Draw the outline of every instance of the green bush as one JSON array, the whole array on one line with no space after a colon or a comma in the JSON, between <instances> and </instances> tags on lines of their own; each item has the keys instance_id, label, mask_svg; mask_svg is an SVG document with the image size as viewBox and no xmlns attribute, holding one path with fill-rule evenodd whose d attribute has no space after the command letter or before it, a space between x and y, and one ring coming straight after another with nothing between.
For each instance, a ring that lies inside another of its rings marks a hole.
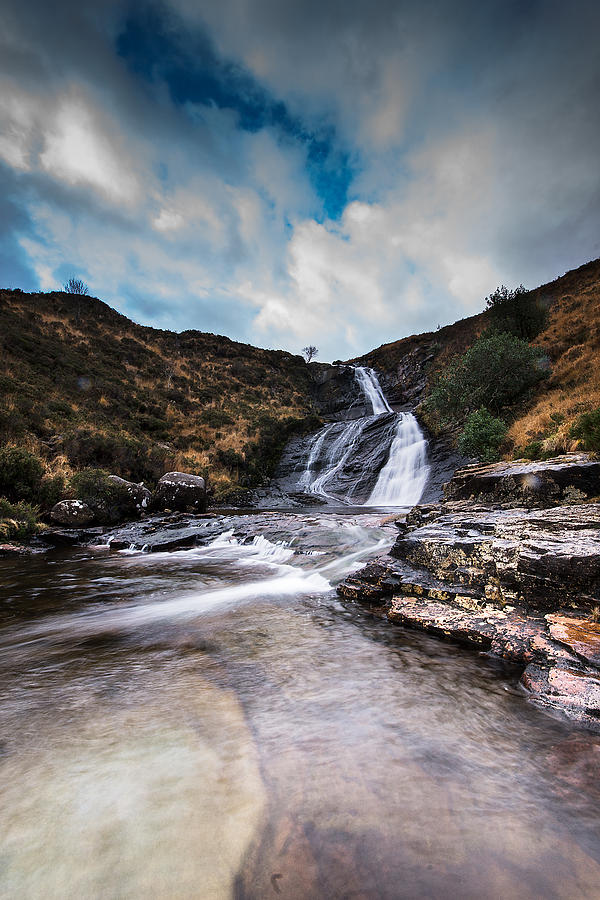
<instances>
[{"instance_id":1,"label":"green bush","mask_svg":"<svg viewBox=\"0 0 600 900\"><path fill-rule=\"evenodd\" d=\"M39 492L38 500L42 510L49 510L58 502L65 497L66 489L65 478L61 475L56 475L52 476L45 476L42 480Z\"/></svg>"},{"instance_id":2,"label":"green bush","mask_svg":"<svg viewBox=\"0 0 600 900\"><path fill-rule=\"evenodd\" d=\"M582 442L584 449L592 451L600 451L600 408L582 414L570 429L570 436L578 439Z\"/></svg>"},{"instance_id":3,"label":"green bush","mask_svg":"<svg viewBox=\"0 0 600 900\"><path fill-rule=\"evenodd\" d=\"M502 420L491 415L487 409L483 407L469 415L466 421L465 426L458 442L459 451L467 456L474 457L483 462L493 462L499 460L499 449L507 434L507 426Z\"/></svg>"},{"instance_id":4,"label":"green bush","mask_svg":"<svg viewBox=\"0 0 600 900\"><path fill-rule=\"evenodd\" d=\"M42 462L36 455L23 448L11 446L0 447L0 496L6 497L10 501L16 502L21 500L28 501L34 501L38 500L44 470Z\"/></svg>"},{"instance_id":5,"label":"green bush","mask_svg":"<svg viewBox=\"0 0 600 900\"><path fill-rule=\"evenodd\" d=\"M509 290L506 286L502 285L486 299L491 321L497 331L508 332L522 339L530 340L534 338L544 329L547 319L547 312L543 305L521 285L513 290Z\"/></svg>"},{"instance_id":6,"label":"green bush","mask_svg":"<svg viewBox=\"0 0 600 900\"><path fill-rule=\"evenodd\" d=\"M22 501L13 504L0 496L0 540L24 539L36 533L39 528L38 511L36 507Z\"/></svg>"},{"instance_id":7,"label":"green bush","mask_svg":"<svg viewBox=\"0 0 600 900\"><path fill-rule=\"evenodd\" d=\"M233 424L234 420L228 413L220 409L207 408L203 410L200 416L200 420L202 423L214 428L219 428L223 426Z\"/></svg>"},{"instance_id":8,"label":"green bush","mask_svg":"<svg viewBox=\"0 0 600 900\"><path fill-rule=\"evenodd\" d=\"M513 335L505 332L484 334L462 356L455 359L437 380L425 405L443 424L462 421L469 413L484 407L496 413L515 401L546 375L541 366L539 351Z\"/></svg>"},{"instance_id":9,"label":"green bush","mask_svg":"<svg viewBox=\"0 0 600 900\"><path fill-rule=\"evenodd\" d=\"M96 468L89 468L81 471L72 476L70 483L71 491L75 498L87 504L94 512L98 521L102 523L111 523L119 521L122 517L124 510L129 510L132 506L132 500L126 488L110 480L109 473L104 470Z\"/></svg>"}]
</instances>

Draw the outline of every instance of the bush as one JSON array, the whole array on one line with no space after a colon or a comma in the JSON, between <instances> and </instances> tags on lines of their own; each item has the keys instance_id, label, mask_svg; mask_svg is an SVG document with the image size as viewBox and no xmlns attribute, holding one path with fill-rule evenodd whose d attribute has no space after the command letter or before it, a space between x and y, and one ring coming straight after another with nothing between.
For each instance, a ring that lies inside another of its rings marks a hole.
<instances>
[{"instance_id":1,"label":"bush","mask_svg":"<svg viewBox=\"0 0 600 900\"><path fill-rule=\"evenodd\" d=\"M119 521L122 516L122 511L131 507L132 501L126 487L110 480L109 473L104 470L96 468L89 468L81 471L72 476L70 483L71 491L75 498L87 504L94 512L98 521L102 523L111 523Z\"/></svg>"},{"instance_id":2,"label":"bush","mask_svg":"<svg viewBox=\"0 0 600 900\"><path fill-rule=\"evenodd\" d=\"M487 298L486 308L489 312L492 323L496 330L510 333L520 338L530 340L536 337L544 329L547 319L547 311L537 299L521 285L512 291L503 285Z\"/></svg>"},{"instance_id":3,"label":"bush","mask_svg":"<svg viewBox=\"0 0 600 900\"><path fill-rule=\"evenodd\" d=\"M70 277L64 285L64 291L67 293L88 296L89 294L89 290L87 284L82 279L78 279L74 277Z\"/></svg>"},{"instance_id":4,"label":"bush","mask_svg":"<svg viewBox=\"0 0 600 900\"><path fill-rule=\"evenodd\" d=\"M449 366L446 372L439 377L426 402L426 409L432 411L442 423L448 424L463 420L466 415L483 407L498 413L503 407L515 401L529 389L546 376L541 364L539 351L513 335L505 332L484 334L462 356L455 359Z\"/></svg>"},{"instance_id":5,"label":"bush","mask_svg":"<svg viewBox=\"0 0 600 900\"><path fill-rule=\"evenodd\" d=\"M499 460L499 449L507 434L507 426L501 419L493 417L486 408L482 407L469 416L458 442L459 451L467 456L474 457L483 462L493 462Z\"/></svg>"},{"instance_id":6,"label":"bush","mask_svg":"<svg viewBox=\"0 0 600 900\"><path fill-rule=\"evenodd\" d=\"M0 495L5 497L10 501L36 501L39 496L44 470L43 464L37 456L26 449L12 446L6 446L0 449Z\"/></svg>"},{"instance_id":7,"label":"bush","mask_svg":"<svg viewBox=\"0 0 600 900\"><path fill-rule=\"evenodd\" d=\"M570 436L579 439L582 443L584 449L592 451L600 451L600 408L582 414L570 429Z\"/></svg>"},{"instance_id":8,"label":"bush","mask_svg":"<svg viewBox=\"0 0 600 900\"><path fill-rule=\"evenodd\" d=\"M203 410L200 416L200 421L205 424L213 428L219 428L223 426L229 425L234 423L234 420L226 411L219 409L208 408Z\"/></svg>"},{"instance_id":9,"label":"bush","mask_svg":"<svg viewBox=\"0 0 600 900\"><path fill-rule=\"evenodd\" d=\"M39 528L37 508L25 502L12 503L0 496L0 539L4 540L17 539L24 539L36 533Z\"/></svg>"}]
</instances>

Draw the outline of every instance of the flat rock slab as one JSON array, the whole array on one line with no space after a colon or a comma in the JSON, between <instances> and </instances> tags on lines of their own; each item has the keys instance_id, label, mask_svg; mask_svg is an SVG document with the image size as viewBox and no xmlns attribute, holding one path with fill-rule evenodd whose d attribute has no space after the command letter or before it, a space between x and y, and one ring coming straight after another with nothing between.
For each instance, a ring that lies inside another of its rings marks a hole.
<instances>
[{"instance_id":1,"label":"flat rock slab","mask_svg":"<svg viewBox=\"0 0 600 900\"><path fill-rule=\"evenodd\" d=\"M594 672L559 666L548 668L532 663L526 669L521 679L521 684L531 695L534 700L541 705L565 713L583 725L595 731L600 731L600 676Z\"/></svg>"},{"instance_id":2,"label":"flat rock slab","mask_svg":"<svg viewBox=\"0 0 600 900\"><path fill-rule=\"evenodd\" d=\"M600 496L600 461L584 453L574 453L543 461L518 460L513 462L503 462L485 465L470 465L458 470L444 488L444 496L448 499L485 499L497 501L535 504L553 501L575 501Z\"/></svg>"},{"instance_id":3,"label":"flat rock slab","mask_svg":"<svg viewBox=\"0 0 600 900\"><path fill-rule=\"evenodd\" d=\"M420 515L418 509L411 514L390 554L447 582L468 584L483 591L494 580L508 600L513 601L522 597L527 601L534 601L551 608L564 607L572 600L578 605L594 605L600 595L600 504L592 503L535 510L523 508L502 509L466 504L461 502L429 507Z\"/></svg>"},{"instance_id":4,"label":"flat rock slab","mask_svg":"<svg viewBox=\"0 0 600 900\"><path fill-rule=\"evenodd\" d=\"M203 516L175 516L174 519L159 517L145 520L141 523L134 523L122 528L117 528L103 536L103 542L107 543L112 550L132 549L150 552L170 552L176 550L190 548L206 543L222 531L221 517L207 518Z\"/></svg>"},{"instance_id":5,"label":"flat rock slab","mask_svg":"<svg viewBox=\"0 0 600 900\"><path fill-rule=\"evenodd\" d=\"M549 629L551 637L568 648L577 656L587 663L600 669L600 624L585 620L550 614L545 617L549 624Z\"/></svg>"},{"instance_id":6,"label":"flat rock slab","mask_svg":"<svg viewBox=\"0 0 600 900\"><path fill-rule=\"evenodd\" d=\"M390 554L380 556L338 586L340 596L367 605L394 623L493 654L524 668L522 683L533 701L547 709L559 710L589 729L600 731L600 626L585 617L585 607L597 602L600 566L600 504L589 504L533 511L524 509L494 509L484 506L458 502L413 509L405 523L399 523L400 536ZM564 609L575 605L582 613L577 617ZM554 606L554 613L543 615L548 605Z\"/></svg>"},{"instance_id":7,"label":"flat rock slab","mask_svg":"<svg viewBox=\"0 0 600 900\"><path fill-rule=\"evenodd\" d=\"M576 663L576 658L565 648L552 642L549 638L544 617L527 615L523 610L510 609L505 612L489 605L475 612L446 602L437 602L426 599L396 595L392 599L387 611L387 617L391 622L424 631L452 641L489 651L510 662L525 665L537 661L548 666L560 661Z\"/></svg>"}]
</instances>

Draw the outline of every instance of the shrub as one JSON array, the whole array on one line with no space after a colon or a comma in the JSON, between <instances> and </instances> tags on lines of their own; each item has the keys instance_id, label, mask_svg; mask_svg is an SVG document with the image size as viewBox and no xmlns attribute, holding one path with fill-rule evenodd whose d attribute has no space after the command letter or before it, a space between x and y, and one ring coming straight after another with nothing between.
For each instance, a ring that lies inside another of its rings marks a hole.
<instances>
[{"instance_id":1,"label":"shrub","mask_svg":"<svg viewBox=\"0 0 600 900\"><path fill-rule=\"evenodd\" d=\"M35 533L39 529L38 514L37 508L25 502L12 503L0 496L0 539L4 540L17 539L24 539Z\"/></svg>"},{"instance_id":2,"label":"shrub","mask_svg":"<svg viewBox=\"0 0 600 900\"><path fill-rule=\"evenodd\" d=\"M109 473L102 469L94 468L88 468L77 473L71 478L70 486L75 498L87 504L94 512L98 521L106 523L119 521L122 516L122 511L131 507L132 501L126 487L110 480Z\"/></svg>"},{"instance_id":3,"label":"shrub","mask_svg":"<svg viewBox=\"0 0 600 900\"><path fill-rule=\"evenodd\" d=\"M10 446L0 447L0 495L5 497L10 501L16 502L21 500L28 501L34 501L38 500L44 469L43 464L37 456L24 448Z\"/></svg>"},{"instance_id":4,"label":"shrub","mask_svg":"<svg viewBox=\"0 0 600 900\"><path fill-rule=\"evenodd\" d=\"M544 328L547 320L547 312L543 305L521 285L513 290L509 290L506 286L502 285L486 299L486 307L490 314L490 318L496 330L510 333L518 337L528 340L535 338Z\"/></svg>"},{"instance_id":5,"label":"shrub","mask_svg":"<svg viewBox=\"0 0 600 900\"><path fill-rule=\"evenodd\" d=\"M200 416L200 421L205 424L213 428L219 428L223 426L229 425L234 423L234 420L225 410L208 408L203 410Z\"/></svg>"},{"instance_id":6,"label":"shrub","mask_svg":"<svg viewBox=\"0 0 600 900\"><path fill-rule=\"evenodd\" d=\"M570 429L570 436L579 439L582 443L584 449L592 451L600 451L600 407L596 409L582 414Z\"/></svg>"},{"instance_id":7,"label":"shrub","mask_svg":"<svg viewBox=\"0 0 600 900\"><path fill-rule=\"evenodd\" d=\"M42 480L40 487L38 498L42 510L49 510L58 502L65 497L66 489L66 484L64 476L60 474L54 475L46 475Z\"/></svg>"},{"instance_id":8,"label":"shrub","mask_svg":"<svg viewBox=\"0 0 600 900\"><path fill-rule=\"evenodd\" d=\"M459 451L467 456L475 457L483 462L492 462L499 459L499 449L507 434L507 426L502 420L491 415L487 409L483 407L470 414L458 442Z\"/></svg>"},{"instance_id":9,"label":"shrub","mask_svg":"<svg viewBox=\"0 0 600 900\"><path fill-rule=\"evenodd\" d=\"M498 412L506 405L512 403L545 376L540 363L539 351L513 335L505 332L484 334L462 356L455 359L437 380L426 402L426 409L434 412L443 424L463 420L466 415L484 406L493 412Z\"/></svg>"},{"instance_id":10,"label":"shrub","mask_svg":"<svg viewBox=\"0 0 600 900\"><path fill-rule=\"evenodd\" d=\"M71 276L64 285L64 290L66 293L89 296L89 290L87 284L82 280Z\"/></svg>"}]
</instances>

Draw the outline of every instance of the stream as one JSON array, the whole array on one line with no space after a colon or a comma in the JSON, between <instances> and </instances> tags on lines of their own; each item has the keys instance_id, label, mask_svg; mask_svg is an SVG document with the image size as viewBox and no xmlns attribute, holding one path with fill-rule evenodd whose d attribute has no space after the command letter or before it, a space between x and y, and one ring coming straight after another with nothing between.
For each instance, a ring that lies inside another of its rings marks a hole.
<instances>
[{"instance_id":1,"label":"stream","mask_svg":"<svg viewBox=\"0 0 600 900\"><path fill-rule=\"evenodd\" d=\"M339 599L333 588L345 575L391 545L396 530L379 511L351 508L223 515L208 521L213 529L204 546L171 552L111 551L104 545L0 561L2 627L0 631L0 792L1 796L0 891L1 898L262 898L279 895L294 898L597 897L600 883L597 773L598 740L534 709L517 686L517 675L486 657L392 626ZM168 518L155 523L168 534Z\"/></svg>"},{"instance_id":2,"label":"stream","mask_svg":"<svg viewBox=\"0 0 600 900\"><path fill-rule=\"evenodd\" d=\"M263 511L149 517L120 531L122 551L111 550L106 534L94 545L0 560L0 899L61 900L68 898L310 898L314 900L386 898L596 898L600 896L599 739L535 709L518 686L518 675L493 658L396 627L337 597L335 585L395 542L394 518L418 501L428 477L426 443L413 415L392 412L371 370L356 369L356 379L372 406L372 415L344 423L329 423L291 455L285 477L297 495L315 505ZM197 547L171 550L174 535L191 535Z\"/></svg>"}]
</instances>

